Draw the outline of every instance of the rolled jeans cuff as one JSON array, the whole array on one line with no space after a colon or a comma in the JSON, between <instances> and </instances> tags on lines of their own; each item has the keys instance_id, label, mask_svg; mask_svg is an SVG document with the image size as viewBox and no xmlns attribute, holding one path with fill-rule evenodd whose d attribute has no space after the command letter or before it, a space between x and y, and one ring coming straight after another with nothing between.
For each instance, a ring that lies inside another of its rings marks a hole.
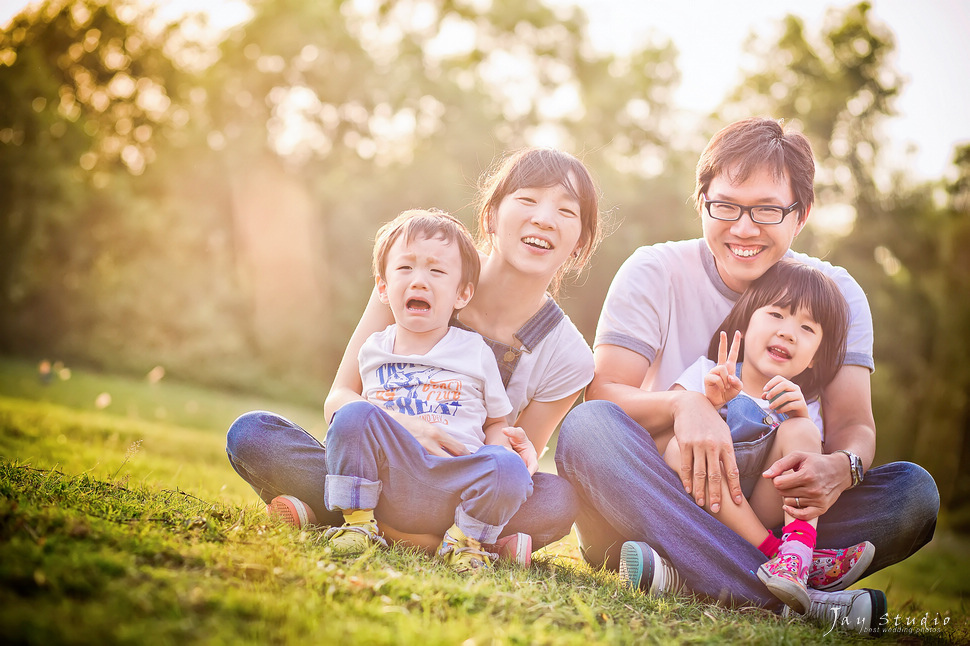
<instances>
[{"instance_id":1,"label":"rolled jeans cuff","mask_svg":"<svg viewBox=\"0 0 970 646\"><path fill-rule=\"evenodd\" d=\"M376 509L379 500L382 487L382 483L378 481L370 481L359 477L327 474L325 485L325 502L328 509L332 511L339 510Z\"/></svg>"},{"instance_id":2,"label":"rolled jeans cuff","mask_svg":"<svg viewBox=\"0 0 970 646\"><path fill-rule=\"evenodd\" d=\"M500 526L490 525L470 517L461 507L457 507L455 515L455 523L462 532L468 537L485 544L492 544L496 543L502 530L504 529L504 525Z\"/></svg>"}]
</instances>

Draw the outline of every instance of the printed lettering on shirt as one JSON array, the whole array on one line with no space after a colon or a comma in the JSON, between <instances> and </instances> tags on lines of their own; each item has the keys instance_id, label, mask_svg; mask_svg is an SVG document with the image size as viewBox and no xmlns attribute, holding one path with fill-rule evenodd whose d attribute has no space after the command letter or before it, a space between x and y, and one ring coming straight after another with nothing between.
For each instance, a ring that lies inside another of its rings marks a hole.
<instances>
[{"instance_id":1,"label":"printed lettering on shirt","mask_svg":"<svg viewBox=\"0 0 970 646\"><path fill-rule=\"evenodd\" d=\"M439 368L409 363L386 363L377 368L377 377L383 390L375 393L376 398L384 402L384 408L412 416L421 416L431 423L448 424L447 418L455 416L462 405L459 402L461 396L462 384L458 379L435 380L435 376L445 371Z\"/></svg>"}]
</instances>

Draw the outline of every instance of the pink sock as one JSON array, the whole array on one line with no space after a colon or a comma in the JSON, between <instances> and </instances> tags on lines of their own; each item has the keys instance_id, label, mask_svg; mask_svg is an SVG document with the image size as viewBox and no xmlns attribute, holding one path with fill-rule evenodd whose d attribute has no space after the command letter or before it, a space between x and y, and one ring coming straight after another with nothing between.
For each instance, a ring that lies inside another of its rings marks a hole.
<instances>
[{"instance_id":1,"label":"pink sock","mask_svg":"<svg viewBox=\"0 0 970 646\"><path fill-rule=\"evenodd\" d=\"M779 549L779 554L790 555L798 555L800 562L799 577L803 583L807 582L808 574L817 535L816 529L806 522L801 520L795 520L783 528L783 542Z\"/></svg>"},{"instance_id":2,"label":"pink sock","mask_svg":"<svg viewBox=\"0 0 970 646\"><path fill-rule=\"evenodd\" d=\"M807 546L811 552L815 548L817 536L817 530L807 522L802 520L794 520L783 528L782 538L783 542L796 541Z\"/></svg>"},{"instance_id":3,"label":"pink sock","mask_svg":"<svg viewBox=\"0 0 970 646\"><path fill-rule=\"evenodd\" d=\"M763 542L757 548L769 559L776 555L782 543L782 540L775 536L773 532L769 531Z\"/></svg>"}]
</instances>

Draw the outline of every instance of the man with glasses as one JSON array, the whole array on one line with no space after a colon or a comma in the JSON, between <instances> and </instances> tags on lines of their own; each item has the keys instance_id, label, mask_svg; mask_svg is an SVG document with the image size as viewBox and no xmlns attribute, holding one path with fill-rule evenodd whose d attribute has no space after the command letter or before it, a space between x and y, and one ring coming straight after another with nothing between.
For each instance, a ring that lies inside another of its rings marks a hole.
<instances>
[{"instance_id":1,"label":"man with glasses","mask_svg":"<svg viewBox=\"0 0 970 646\"><path fill-rule=\"evenodd\" d=\"M605 300L594 344L596 375L586 391L586 401L564 419L557 447L558 472L573 483L584 504L577 525L584 556L592 564L620 568L621 577L648 592L673 592L683 588L729 604L754 604L778 610L783 608L755 574L767 557L702 509L706 503L714 511L740 500L741 490L730 431L703 394L667 390L696 358L706 354L711 337L741 293L779 259L790 256L821 269L840 286L850 307L850 328L844 365L821 399L826 429L822 455L793 454L774 464L768 473L786 504L823 515L818 524L818 545L826 548L857 544L854 550L816 550L809 583L828 592L813 591L810 615L822 622L861 631L879 631L885 611L885 594L875 590L841 591L863 576L908 557L932 538L939 506L938 490L930 474L913 463L894 463L870 469L875 450L875 429L870 398L869 374L873 369L871 316L864 292L845 270L789 249L807 221L814 201L814 158L807 138L769 119L749 119L729 125L714 136L697 164L695 203L702 220L703 239L662 243L638 249L620 268ZM652 439L676 435L685 460L678 474L665 464Z\"/></svg>"}]
</instances>

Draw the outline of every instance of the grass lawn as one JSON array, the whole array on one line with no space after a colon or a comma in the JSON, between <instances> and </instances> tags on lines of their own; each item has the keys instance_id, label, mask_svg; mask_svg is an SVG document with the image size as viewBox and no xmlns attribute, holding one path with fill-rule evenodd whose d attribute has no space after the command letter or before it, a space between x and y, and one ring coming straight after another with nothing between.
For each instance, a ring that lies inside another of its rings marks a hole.
<instances>
[{"instance_id":1,"label":"grass lawn","mask_svg":"<svg viewBox=\"0 0 970 646\"><path fill-rule=\"evenodd\" d=\"M225 429L238 414L259 407L284 413L322 438L325 428L321 410L206 390L158 379L131 379L79 371L56 371L48 384L39 381L35 364L0 359L0 642L5 644L120 643L145 644L227 643L238 644L617 644L718 643L787 644L869 641L796 620L785 620L758 609L727 610L686 597L650 598L624 588L612 573L592 571L576 559L576 539L571 536L539 554L529 571L505 565L475 577L461 577L425 555L397 548L344 559L329 554L319 531L299 532L269 521L251 489L231 470L224 453ZM890 629L880 641L910 643L965 643L970 641L967 600L970 583L969 541L941 528L933 542L912 558L867 578L863 585L887 590Z\"/></svg>"}]
</instances>

